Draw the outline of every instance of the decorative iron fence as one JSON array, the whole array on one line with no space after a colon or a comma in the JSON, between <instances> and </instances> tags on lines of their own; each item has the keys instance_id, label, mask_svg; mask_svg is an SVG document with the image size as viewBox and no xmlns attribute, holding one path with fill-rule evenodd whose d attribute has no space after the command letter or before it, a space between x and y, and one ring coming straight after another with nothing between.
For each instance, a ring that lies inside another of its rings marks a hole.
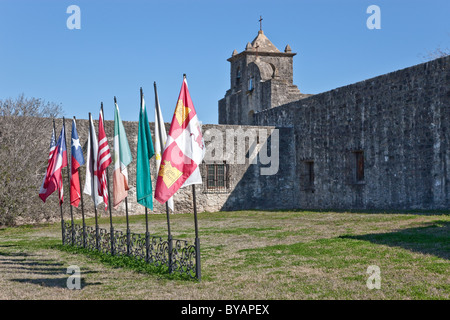
<instances>
[{"instance_id":1,"label":"decorative iron fence","mask_svg":"<svg viewBox=\"0 0 450 320\"><path fill-rule=\"evenodd\" d=\"M63 245L72 245L79 248L84 248L118 256L130 256L155 266L167 266L170 273L177 273L186 275L193 279L199 279L199 241L197 240L195 244L189 244L188 241L170 238L164 239L160 237L147 234L139 234L115 230L109 231L103 228L74 224L70 221L63 221L62 239Z\"/></svg>"}]
</instances>

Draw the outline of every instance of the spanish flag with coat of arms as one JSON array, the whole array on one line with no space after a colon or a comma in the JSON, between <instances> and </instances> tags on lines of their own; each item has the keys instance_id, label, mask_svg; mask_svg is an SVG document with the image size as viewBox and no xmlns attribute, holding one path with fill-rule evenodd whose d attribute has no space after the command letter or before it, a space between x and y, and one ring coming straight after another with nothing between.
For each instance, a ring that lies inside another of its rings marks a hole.
<instances>
[{"instance_id":1,"label":"spanish flag with coat of arms","mask_svg":"<svg viewBox=\"0 0 450 320\"><path fill-rule=\"evenodd\" d=\"M202 184L202 180L199 168L199 166L203 159L205 151L205 147L200 124L191 98L189 92L186 78L184 77L183 82L170 128L168 138L162 156L160 168L156 182L155 197L160 203L164 203L175 194L179 188L195 184Z\"/></svg>"}]
</instances>

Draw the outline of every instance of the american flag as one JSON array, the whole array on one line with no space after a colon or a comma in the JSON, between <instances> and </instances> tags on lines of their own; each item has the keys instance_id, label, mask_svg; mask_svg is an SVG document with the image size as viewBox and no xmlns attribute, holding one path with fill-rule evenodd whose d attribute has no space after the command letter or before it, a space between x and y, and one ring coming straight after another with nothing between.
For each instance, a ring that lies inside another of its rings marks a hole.
<instances>
[{"instance_id":1,"label":"american flag","mask_svg":"<svg viewBox=\"0 0 450 320\"><path fill-rule=\"evenodd\" d=\"M48 165L46 177L44 181L43 188L48 189L53 183L58 189L59 193L60 205L62 205L63 201L63 186L62 169L68 165L67 157L67 153L65 141L65 128L64 123L60 135L55 148L54 153L50 160Z\"/></svg>"},{"instance_id":2,"label":"american flag","mask_svg":"<svg viewBox=\"0 0 450 320\"><path fill-rule=\"evenodd\" d=\"M56 165L54 171L54 176L58 184L59 197L60 203L60 207L64 201L63 179L62 174L62 169L68 165L67 154L67 150L65 140L66 137L65 132L65 126L63 122L62 130L56 146L57 150L56 159Z\"/></svg>"},{"instance_id":3,"label":"american flag","mask_svg":"<svg viewBox=\"0 0 450 320\"><path fill-rule=\"evenodd\" d=\"M44 177L39 193L39 197L45 202L48 196L52 194L56 189L57 187L54 183L50 183L47 187L48 188L44 188L44 184L47 178L47 173ZM52 129L52 133L49 151L48 163L48 167L50 164L52 159L55 152L56 146L55 133L54 129Z\"/></svg>"},{"instance_id":4,"label":"american flag","mask_svg":"<svg viewBox=\"0 0 450 320\"><path fill-rule=\"evenodd\" d=\"M99 121L98 148L97 169L97 173L100 182L98 186L98 192L100 196L103 196L103 200L105 204L105 211L108 207L108 189L107 184L106 169L112 162L111 156L106 135L104 130L103 117L103 109L100 110Z\"/></svg>"}]
</instances>

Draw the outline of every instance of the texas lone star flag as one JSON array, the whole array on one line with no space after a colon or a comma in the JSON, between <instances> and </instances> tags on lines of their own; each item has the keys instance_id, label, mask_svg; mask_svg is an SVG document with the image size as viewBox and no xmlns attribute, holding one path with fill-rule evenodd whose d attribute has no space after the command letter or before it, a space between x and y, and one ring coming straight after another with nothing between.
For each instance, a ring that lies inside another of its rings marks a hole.
<instances>
[{"instance_id":1,"label":"texas lone star flag","mask_svg":"<svg viewBox=\"0 0 450 320\"><path fill-rule=\"evenodd\" d=\"M72 120L71 153L71 168L70 191L70 197L71 205L78 207L81 198L81 194L79 178L79 170L78 172L79 167L85 163L82 150L77 132L75 119Z\"/></svg>"},{"instance_id":2,"label":"texas lone star flag","mask_svg":"<svg viewBox=\"0 0 450 320\"><path fill-rule=\"evenodd\" d=\"M175 194L179 188L195 184L203 184L198 166L202 162L204 154L204 144L200 124L189 93L186 78L184 78L169 132L169 134L163 154L156 184L155 197L160 203L164 203Z\"/></svg>"}]
</instances>

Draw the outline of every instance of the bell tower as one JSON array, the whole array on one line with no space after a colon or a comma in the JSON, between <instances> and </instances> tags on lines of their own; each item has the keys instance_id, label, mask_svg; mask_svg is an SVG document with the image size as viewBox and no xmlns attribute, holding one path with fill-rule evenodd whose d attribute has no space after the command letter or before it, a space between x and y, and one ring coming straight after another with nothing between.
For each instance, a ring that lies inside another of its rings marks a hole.
<instances>
[{"instance_id":1,"label":"bell tower","mask_svg":"<svg viewBox=\"0 0 450 320\"><path fill-rule=\"evenodd\" d=\"M292 52L291 47L287 44L283 53L267 38L262 29L262 17L260 20L260 29L257 35L252 42L247 43L245 50L240 53L234 50L231 57L226 61L230 61L230 88L226 93L224 98L219 101L219 124L232 124L253 125L253 114L266 109L282 105L292 101L298 100L305 96L300 91L293 83L293 57L297 54Z\"/></svg>"}]
</instances>

